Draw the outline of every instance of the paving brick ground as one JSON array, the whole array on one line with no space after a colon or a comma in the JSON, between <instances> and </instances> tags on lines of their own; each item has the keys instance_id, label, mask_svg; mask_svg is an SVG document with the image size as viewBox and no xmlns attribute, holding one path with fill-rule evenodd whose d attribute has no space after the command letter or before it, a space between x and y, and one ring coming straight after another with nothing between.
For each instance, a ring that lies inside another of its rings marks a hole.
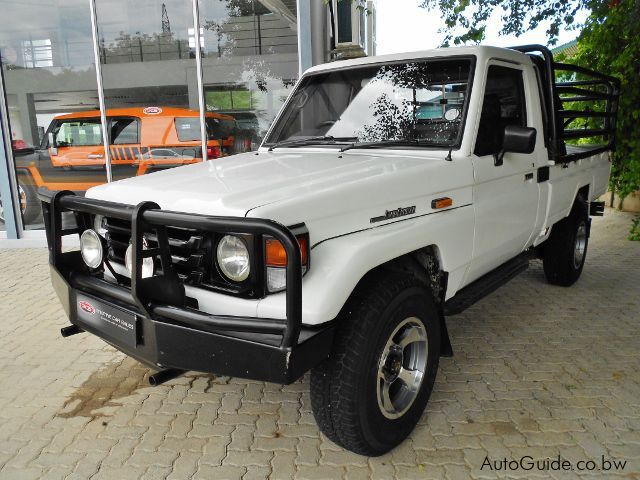
<instances>
[{"instance_id":1,"label":"paving brick ground","mask_svg":"<svg viewBox=\"0 0 640 480\"><path fill-rule=\"evenodd\" d=\"M498 461L528 455L535 459L563 457L573 462L606 459L627 461L625 469L616 473L625 478L640 478L640 243L624 240L632 216L610 211L603 219L595 219L587 263L581 280L570 290L547 285L537 262L529 271L461 315L448 320L456 357L443 359L432 399L417 429L405 443L389 455L369 460L341 450L320 434L311 414L307 378L288 387L192 373L154 389L145 384L149 371L90 335L61 339L57 330L67 322L50 285L45 250L0 250L0 478L101 479L346 478L495 478L497 473L481 467L485 457ZM523 478L589 478L587 472L544 472L518 470L508 474ZM597 470L590 473L596 479L604 475Z\"/></svg>"}]
</instances>

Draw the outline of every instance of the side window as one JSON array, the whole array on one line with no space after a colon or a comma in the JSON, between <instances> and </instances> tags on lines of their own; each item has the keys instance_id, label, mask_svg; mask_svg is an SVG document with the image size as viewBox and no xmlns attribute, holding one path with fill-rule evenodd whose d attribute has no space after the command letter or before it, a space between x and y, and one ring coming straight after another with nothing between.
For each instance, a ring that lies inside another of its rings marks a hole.
<instances>
[{"instance_id":1,"label":"side window","mask_svg":"<svg viewBox=\"0 0 640 480\"><path fill-rule=\"evenodd\" d=\"M200 126L200 122L198 117L177 117L175 120L175 125L178 138L180 142L198 141L201 139Z\"/></svg>"},{"instance_id":2,"label":"side window","mask_svg":"<svg viewBox=\"0 0 640 480\"><path fill-rule=\"evenodd\" d=\"M482 111L474 153L479 156L498 153L501 148L505 127L511 125L526 127L526 112L522 71L516 69L494 65L489 67L486 86L483 100Z\"/></svg>"},{"instance_id":3,"label":"side window","mask_svg":"<svg viewBox=\"0 0 640 480\"><path fill-rule=\"evenodd\" d=\"M137 119L129 118L112 118L110 125L110 131L111 143L112 145L133 144L138 144L139 142L138 134L139 128L139 123Z\"/></svg>"}]
</instances>

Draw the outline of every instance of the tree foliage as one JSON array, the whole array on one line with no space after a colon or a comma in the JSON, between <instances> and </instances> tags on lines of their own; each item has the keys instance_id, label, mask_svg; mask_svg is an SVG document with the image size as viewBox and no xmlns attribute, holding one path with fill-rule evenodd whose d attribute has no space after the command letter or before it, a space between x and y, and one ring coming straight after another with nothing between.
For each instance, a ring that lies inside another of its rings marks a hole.
<instances>
[{"instance_id":1,"label":"tree foliage","mask_svg":"<svg viewBox=\"0 0 640 480\"><path fill-rule=\"evenodd\" d=\"M547 32L549 39L549 44L555 44L559 32L562 27L576 26L576 16L580 11L591 10L596 10L608 4L610 0L422 0L421 6L430 10L434 9L441 11L445 21L445 27L443 31L445 35L444 44L449 45L452 41L455 45L472 42L478 43L484 39L488 20L494 11L502 11L502 25L501 34L506 35L513 34L518 35L535 28L543 22L549 21Z\"/></svg>"},{"instance_id":2,"label":"tree foliage","mask_svg":"<svg viewBox=\"0 0 640 480\"><path fill-rule=\"evenodd\" d=\"M611 186L623 199L630 193L640 188L640 13L640 3L636 0L624 0L616 4L602 5L593 11L587 21L578 41L578 53L569 61L615 76L621 80L621 92L617 122L617 149L614 155L611 180Z\"/></svg>"}]
</instances>

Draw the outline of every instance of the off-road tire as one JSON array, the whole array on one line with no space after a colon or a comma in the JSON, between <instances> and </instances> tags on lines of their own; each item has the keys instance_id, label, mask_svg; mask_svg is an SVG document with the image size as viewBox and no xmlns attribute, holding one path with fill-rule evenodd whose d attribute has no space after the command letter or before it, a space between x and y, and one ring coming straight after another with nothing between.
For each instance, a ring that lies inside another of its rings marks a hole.
<instances>
[{"instance_id":1,"label":"off-road tire","mask_svg":"<svg viewBox=\"0 0 640 480\"><path fill-rule=\"evenodd\" d=\"M386 453L402 442L411 432L419 420L429 399L437 373L440 353L440 318L431 294L423 283L412 276L386 272L378 272L366 278L349 300L339 317L331 355L311 372L311 401L313 413L319 427L329 439L346 449L362 455L376 456ZM386 418L379 405L376 390L378 386L378 368L385 345L396 327L408 318L418 318L425 327L428 345L426 369L414 400L402 415L395 419Z\"/></svg>"},{"instance_id":2,"label":"off-road tire","mask_svg":"<svg viewBox=\"0 0 640 480\"><path fill-rule=\"evenodd\" d=\"M571 286L578 280L583 269L587 253L589 230L589 218L587 202L580 195L576 200L568 217L555 224L548 239L544 244L542 257L545 276L550 284L562 286ZM579 261L576 258L577 241L583 242L583 252Z\"/></svg>"}]
</instances>

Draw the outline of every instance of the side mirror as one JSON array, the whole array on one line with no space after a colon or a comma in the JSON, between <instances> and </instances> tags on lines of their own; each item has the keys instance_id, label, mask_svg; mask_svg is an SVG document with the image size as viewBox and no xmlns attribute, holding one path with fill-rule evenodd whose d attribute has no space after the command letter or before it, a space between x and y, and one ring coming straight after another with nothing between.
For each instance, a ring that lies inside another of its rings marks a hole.
<instances>
[{"instance_id":1,"label":"side mirror","mask_svg":"<svg viewBox=\"0 0 640 480\"><path fill-rule=\"evenodd\" d=\"M52 155L57 155L58 153L57 145L54 133L53 132L49 132L47 136L48 136L48 142L50 150Z\"/></svg>"},{"instance_id":2,"label":"side mirror","mask_svg":"<svg viewBox=\"0 0 640 480\"><path fill-rule=\"evenodd\" d=\"M503 158L506 153L520 153L529 154L533 152L535 147L537 132L535 128L529 127L523 127L510 125L505 127L502 148L500 152L494 155L494 165L499 166L503 164Z\"/></svg>"}]
</instances>

